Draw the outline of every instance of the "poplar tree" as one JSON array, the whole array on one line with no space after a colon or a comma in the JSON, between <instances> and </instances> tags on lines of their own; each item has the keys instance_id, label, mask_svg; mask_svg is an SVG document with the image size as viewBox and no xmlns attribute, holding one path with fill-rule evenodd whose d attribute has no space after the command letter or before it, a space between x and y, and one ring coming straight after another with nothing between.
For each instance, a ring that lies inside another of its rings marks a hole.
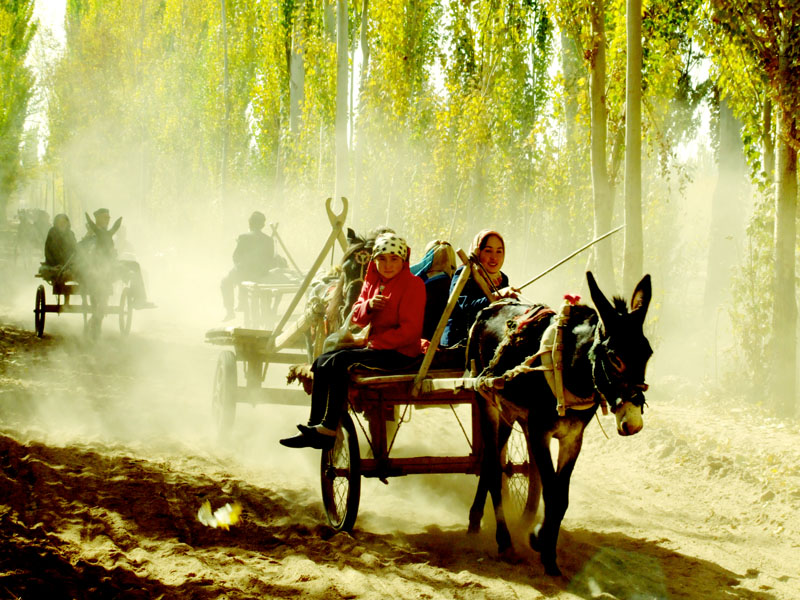
<instances>
[{"instance_id":1,"label":"poplar tree","mask_svg":"<svg viewBox=\"0 0 800 600\"><path fill-rule=\"evenodd\" d=\"M34 0L0 0L0 224L5 223L7 206L11 195L17 185L20 173L21 145L25 120L28 114L28 104L33 90L34 78L30 68L25 63L33 36L37 28L37 24L33 19Z\"/></svg>"}]
</instances>

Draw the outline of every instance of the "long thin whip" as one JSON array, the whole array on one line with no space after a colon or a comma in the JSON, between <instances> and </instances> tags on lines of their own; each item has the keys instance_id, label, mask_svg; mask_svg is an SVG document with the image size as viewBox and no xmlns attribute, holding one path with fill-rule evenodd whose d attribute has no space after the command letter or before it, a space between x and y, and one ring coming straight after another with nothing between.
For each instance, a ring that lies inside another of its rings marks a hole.
<instances>
[{"instance_id":1,"label":"long thin whip","mask_svg":"<svg viewBox=\"0 0 800 600\"><path fill-rule=\"evenodd\" d=\"M625 223L596 238L570 254L520 286L516 287L516 289L521 290L560 266L588 248L617 232L625 227Z\"/></svg>"}]
</instances>

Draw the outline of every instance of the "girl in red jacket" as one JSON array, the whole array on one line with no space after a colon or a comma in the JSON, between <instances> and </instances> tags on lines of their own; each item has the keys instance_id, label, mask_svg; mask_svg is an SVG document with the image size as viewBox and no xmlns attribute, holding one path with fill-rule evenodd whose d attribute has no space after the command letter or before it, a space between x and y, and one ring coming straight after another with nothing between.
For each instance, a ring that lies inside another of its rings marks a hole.
<instances>
[{"instance_id":1,"label":"girl in red jacket","mask_svg":"<svg viewBox=\"0 0 800 600\"><path fill-rule=\"evenodd\" d=\"M337 350L323 354L316 359L312 367L314 377L310 417L307 425L297 424L301 434L279 440L282 445L294 448L310 447L327 450L333 446L339 421L346 402L349 377L348 369L355 364L376 368L397 369L411 365L422 353L421 337L426 299L425 286L421 279L409 271L409 248L403 239L392 233L384 233L377 238L362 290L353 308L352 323L362 327L371 326L368 338L361 346Z\"/></svg>"}]
</instances>

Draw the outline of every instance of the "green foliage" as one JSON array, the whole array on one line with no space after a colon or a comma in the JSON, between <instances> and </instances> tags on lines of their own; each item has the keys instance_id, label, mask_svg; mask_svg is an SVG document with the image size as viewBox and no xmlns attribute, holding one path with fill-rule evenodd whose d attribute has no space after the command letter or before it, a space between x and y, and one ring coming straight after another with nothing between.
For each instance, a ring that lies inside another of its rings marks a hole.
<instances>
[{"instance_id":1,"label":"green foliage","mask_svg":"<svg viewBox=\"0 0 800 600\"><path fill-rule=\"evenodd\" d=\"M25 120L28 114L28 102L31 97L34 79L30 69L25 63L33 36L36 30L36 23L32 20L34 0L0 0L0 222L4 221L7 201L17 184L20 171L20 148Z\"/></svg>"},{"instance_id":2,"label":"green foliage","mask_svg":"<svg viewBox=\"0 0 800 600\"><path fill-rule=\"evenodd\" d=\"M761 193L758 198L754 213L747 228L748 247L743 263L736 269L732 283L732 301L730 316L735 338L734 355L736 367L730 375L732 388L747 396L760 399L768 385L769 370L763 369L765 357L770 356L769 347L771 336L771 315L774 298L773 240L774 222L774 201L771 195Z\"/></svg>"}]
</instances>

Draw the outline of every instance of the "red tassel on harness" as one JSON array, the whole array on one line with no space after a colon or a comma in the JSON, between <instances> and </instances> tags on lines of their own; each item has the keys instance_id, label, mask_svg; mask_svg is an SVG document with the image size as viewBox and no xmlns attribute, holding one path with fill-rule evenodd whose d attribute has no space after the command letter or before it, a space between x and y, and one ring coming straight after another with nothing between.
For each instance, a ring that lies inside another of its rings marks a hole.
<instances>
[{"instance_id":1,"label":"red tassel on harness","mask_svg":"<svg viewBox=\"0 0 800 600\"><path fill-rule=\"evenodd\" d=\"M565 294L563 298L568 303L572 306L576 305L580 300L580 296L578 295Z\"/></svg>"}]
</instances>

